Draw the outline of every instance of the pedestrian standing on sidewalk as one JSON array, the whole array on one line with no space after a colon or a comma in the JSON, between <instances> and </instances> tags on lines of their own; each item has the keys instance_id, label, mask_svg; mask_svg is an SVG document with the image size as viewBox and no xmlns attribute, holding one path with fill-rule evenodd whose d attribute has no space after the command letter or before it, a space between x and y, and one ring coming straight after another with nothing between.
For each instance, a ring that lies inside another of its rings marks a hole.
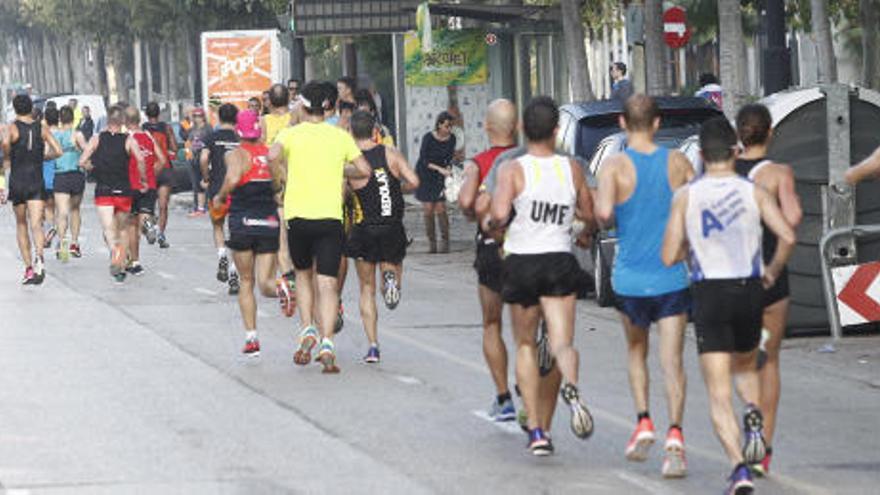
<instances>
[{"instance_id":1,"label":"pedestrian standing on sidewalk","mask_svg":"<svg viewBox=\"0 0 880 495\"><path fill-rule=\"evenodd\" d=\"M192 158L190 162L190 174L194 201L193 210L190 214L191 217L197 217L206 215L206 194L201 184L202 180L200 165L200 158L201 152L205 147L205 143L212 130L206 119L205 109L197 108L193 111L193 118L194 124L189 133L189 138L190 148L192 152Z\"/></svg>"},{"instance_id":2,"label":"pedestrian standing on sidewalk","mask_svg":"<svg viewBox=\"0 0 880 495\"><path fill-rule=\"evenodd\" d=\"M435 225L435 216L440 226L442 240L439 251L445 253L449 252L449 219L446 207L445 178L451 175L451 169L453 157L456 147L456 139L452 132L454 117L449 113L444 111L439 114L436 120L434 130L423 136L418 160L416 165L416 169L420 182L419 187L416 191L416 197L423 205L423 214L430 253L437 253L438 249Z\"/></svg>"}]
</instances>

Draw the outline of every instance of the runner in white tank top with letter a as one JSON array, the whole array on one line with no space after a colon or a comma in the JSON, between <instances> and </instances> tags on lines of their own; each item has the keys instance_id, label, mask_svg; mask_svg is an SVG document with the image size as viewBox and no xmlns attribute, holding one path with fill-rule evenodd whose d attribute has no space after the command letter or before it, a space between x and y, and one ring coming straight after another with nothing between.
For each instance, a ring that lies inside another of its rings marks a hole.
<instances>
[{"instance_id":1,"label":"runner in white tank top with letter a","mask_svg":"<svg viewBox=\"0 0 880 495\"><path fill-rule=\"evenodd\" d=\"M592 226L593 219L591 199L582 170L573 160L554 153L556 133L558 129L559 108L549 97L535 97L523 111L523 126L527 141L527 154L517 160L504 163L499 170L497 187L492 197L490 229L496 232L510 220L504 243L502 298L510 305L517 348L516 366L518 382L527 414L530 443L529 450L535 455L548 455L554 450L539 421L539 377L535 340L538 323L542 313L548 329L550 348L565 381L560 394L571 410L571 429L578 438L585 439L591 435L593 428L592 417L578 395L578 353L573 346L576 292L585 277L571 251L573 219L577 216ZM586 229L578 238L578 244L585 244L592 229Z\"/></svg>"},{"instance_id":2,"label":"runner in white tank top with letter a","mask_svg":"<svg viewBox=\"0 0 880 495\"><path fill-rule=\"evenodd\" d=\"M700 132L700 143L706 167L706 175L677 191L672 207L661 254L663 263L669 266L686 258L690 260L693 301L693 317L701 366L708 392L713 425L733 467L727 493L745 495L754 493L749 465L764 458L763 415L757 406L760 396L758 388L757 350L761 335L764 289L775 283L774 276L790 255L795 241L794 231L787 223L774 199L768 192L736 174L734 166L737 135L723 116L704 122ZM742 420L746 442L740 450L740 431L732 402L731 377L738 381L740 394L747 404ZM762 221L780 238L769 269L765 271L762 244Z\"/></svg>"}]
</instances>

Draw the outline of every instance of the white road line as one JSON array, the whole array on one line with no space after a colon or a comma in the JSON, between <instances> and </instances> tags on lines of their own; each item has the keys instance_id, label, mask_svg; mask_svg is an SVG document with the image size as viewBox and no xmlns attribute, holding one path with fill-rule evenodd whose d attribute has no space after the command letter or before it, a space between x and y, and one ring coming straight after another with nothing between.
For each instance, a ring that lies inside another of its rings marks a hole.
<instances>
[{"instance_id":1,"label":"white road line","mask_svg":"<svg viewBox=\"0 0 880 495\"><path fill-rule=\"evenodd\" d=\"M471 411L473 415L490 423L494 426L506 433L518 436L522 436L524 433L516 421L512 421L498 422L493 419L484 411L479 410Z\"/></svg>"},{"instance_id":2,"label":"white road line","mask_svg":"<svg viewBox=\"0 0 880 495\"><path fill-rule=\"evenodd\" d=\"M192 289L196 292L205 295L211 296L215 296L218 294L214 291L211 291L211 290L200 287L199 287Z\"/></svg>"},{"instance_id":3,"label":"white road line","mask_svg":"<svg viewBox=\"0 0 880 495\"><path fill-rule=\"evenodd\" d=\"M172 274L167 273L163 271L156 271L157 275L162 278L168 280L172 280L176 279L176 276Z\"/></svg>"},{"instance_id":4,"label":"white road line","mask_svg":"<svg viewBox=\"0 0 880 495\"><path fill-rule=\"evenodd\" d=\"M649 478L630 471L620 470L614 470L613 473L620 479L653 495L663 495L675 493L666 488L663 484Z\"/></svg>"},{"instance_id":5,"label":"white road line","mask_svg":"<svg viewBox=\"0 0 880 495\"><path fill-rule=\"evenodd\" d=\"M412 385L421 385L424 383L419 379L415 377L404 375L394 375L394 378L398 381L405 384Z\"/></svg>"},{"instance_id":6,"label":"white road line","mask_svg":"<svg viewBox=\"0 0 880 495\"><path fill-rule=\"evenodd\" d=\"M392 330L384 329L382 335L418 348L430 354L447 360L479 373L488 373L485 365L479 364L470 360L462 358ZM805 482L799 481L773 470L772 475L774 481L802 493L810 495L829 495L833 493L828 489ZM590 405L590 411L595 417L613 424L626 431L632 430L632 421L618 414ZM720 453L720 447L717 451L689 445L686 448L689 453L727 465L728 459Z\"/></svg>"}]
</instances>

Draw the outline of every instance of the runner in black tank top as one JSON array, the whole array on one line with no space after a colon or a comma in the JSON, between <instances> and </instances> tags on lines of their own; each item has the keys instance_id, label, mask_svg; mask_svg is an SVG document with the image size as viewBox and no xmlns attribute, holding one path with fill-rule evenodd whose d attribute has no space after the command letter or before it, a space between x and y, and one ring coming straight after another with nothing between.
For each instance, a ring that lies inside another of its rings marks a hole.
<instances>
[{"instance_id":1,"label":"runner in black tank top","mask_svg":"<svg viewBox=\"0 0 880 495\"><path fill-rule=\"evenodd\" d=\"M742 393L751 393L746 389L756 385L760 387L760 409L764 416L764 434L767 445L765 457L750 467L757 473L768 472L773 451L771 446L776 427L776 418L780 395L780 354L781 342L785 333L789 308L789 292L788 273L785 266L774 266L768 262L777 245L777 238L764 227L762 247L764 252L765 277L773 280L772 286L764 291L762 325L762 339L759 348L758 364L760 371L760 382L754 385L749 381L743 381ZM778 204L788 224L796 229L802 218L802 212L796 188L794 171L791 166L766 160L771 139L772 118L768 109L759 103L743 106L736 117L737 137L744 147L736 164L737 173L746 176L769 193Z\"/></svg>"},{"instance_id":2,"label":"runner in black tank top","mask_svg":"<svg viewBox=\"0 0 880 495\"><path fill-rule=\"evenodd\" d=\"M122 131L122 126L125 121L124 111L121 107L115 106L108 111L108 128L98 135L92 137L87 148L80 158L80 166L88 170L96 180L95 193L95 205L102 227L105 241L111 253L110 274L119 284L126 279L126 252L129 244L128 235L128 225L132 208L132 186L129 171L129 159L134 156L139 172L139 177L146 178L146 164L136 140ZM146 194L148 188L148 184L143 182L139 191Z\"/></svg>"},{"instance_id":3,"label":"runner in black tank top","mask_svg":"<svg viewBox=\"0 0 880 495\"><path fill-rule=\"evenodd\" d=\"M215 129L205 141L205 146L199 158L202 175L207 181L206 188L208 199L213 198L219 191L224 181L226 174L225 155L239 146L239 138L235 130L238 108L228 103L220 106L218 113L220 121L219 127ZM213 208L213 201L208 201L208 208L212 223L214 244L217 250L218 264L216 277L219 282L228 283L228 294L233 295L237 294L240 288L239 279L234 263L230 265L230 261L227 254L226 237L224 230L224 225L228 211L229 199L218 208Z\"/></svg>"},{"instance_id":4,"label":"runner in black tank top","mask_svg":"<svg viewBox=\"0 0 880 495\"><path fill-rule=\"evenodd\" d=\"M28 95L18 95L12 100L17 119L4 132L0 132L2 139L3 168L0 168L0 177L3 177L3 169L10 168L8 198L12 200L16 222L17 242L26 268L22 284L41 284L44 278L43 253L45 238L42 228L44 209L43 193L44 189L43 172L43 160L52 160L60 156L62 152L60 147L51 133L32 117L33 103ZM0 197L5 196L5 186L0 182ZM36 254L31 253L31 240Z\"/></svg>"},{"instance_id":5,"label":"runner in black tank top","mask_svg":"<svg viewBox=\"0 0 880 495\"><path fill-rule=\"evenodd\" d=\"M402 277L402 265L408 242L403 224L404 206L401 183L401 179L407 182L407 187L411 190L418 186L418 178L398 151L375 143L372 138L375 125L374 117L368 112L358 111L351 117L351 129L358 146L373 170L368 178L348 181L360 205L360 213L355 220L346 244L345 255L355 259L361 291L361 314L365 330L370 346L363 361L374 364L380 360L378 343L375 295L376 289L376 264L381 266L384 302L389 309L394 309L400 301L400 284Z\"/></svg>"}]
</instances>

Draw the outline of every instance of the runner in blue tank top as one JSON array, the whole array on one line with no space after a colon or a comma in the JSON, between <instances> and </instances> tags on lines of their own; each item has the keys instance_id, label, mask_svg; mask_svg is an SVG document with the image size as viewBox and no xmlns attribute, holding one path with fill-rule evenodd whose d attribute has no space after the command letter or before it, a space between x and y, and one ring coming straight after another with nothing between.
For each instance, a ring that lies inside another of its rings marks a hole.
<instances>
[{"instance_id":1,"label":"runner in blue tank top","mask_svg":"<svg viewBox=\"0 0 880 495\"><path fill-rule=\"evenodd\" d=\"M662 469L664 477L683 477L686 473L684 446L681 425L685 396L685 378L682 362L683 335L690 303L686 267L680 263L671 267L664 266L660 256L665 226L668 220L673 191L690 180L693 175L692 165L682 153L658 147L652 140L660 124L659 110L653 99L644 95L635 95L626 101L619 125L627 132L628 149L607 159L600 168L597 213L598 220L607 226L616 223L618 238L618 251L613 270L612 283L627 339L630 385L637 413L637 426L625 449L626 458L633 461L644 461L655 438L654 426L649 415L647 355L648 347L648 331L652 323L657 323L660 335L660 358L665 377L670 423L665 445L666 454Z\"/></svg>"}]
</instances>

